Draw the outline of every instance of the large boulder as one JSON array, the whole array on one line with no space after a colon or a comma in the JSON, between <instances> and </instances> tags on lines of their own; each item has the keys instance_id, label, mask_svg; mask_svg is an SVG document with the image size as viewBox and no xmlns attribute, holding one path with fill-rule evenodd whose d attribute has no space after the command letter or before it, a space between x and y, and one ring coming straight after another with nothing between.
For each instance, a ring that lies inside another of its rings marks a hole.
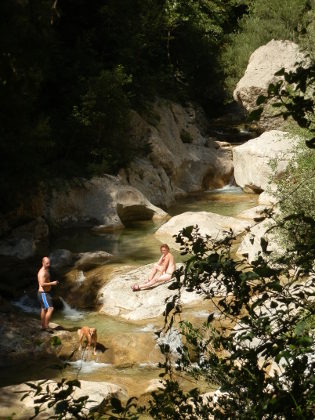
<instances>
[{"instance_id":1,"label":"large boulder","mask_svg":"<svg viewBox=\"0 0 315 420\"><path fill-rule=\"evenodd\" d=\"M43 255L48 251L49 243L49 228L46 222L42 217L38 217L38 218L24 225L22 225L12 230L0 243L0 255L11 256L16 257L23 260L37 255Z\"/></svg>"},{"instance_id":2,"label":"large boulder","mask_svg":"<svg viewBox=\"0 0 315 420\"><path fill-rule=\"evenodd\" d=\"M138 220L168 217L166 213L153 205L145 198L141 192L130 186L123 185L119 178L107 175L99 178L96 177L88 181L82 179L80 183L72 183L55 190L52 193L49 205L46 209L48 219L53 225L78 224L94 224L100 229L105 230L118 229L124 227L124 222L129 222L133 220Z\"/></svg>"},{"instance_id":3,"label":"large boulder","mask_svg":"<svg viewBox=\"0 0 315 420\"><path fill-rule=\"evenodd\" d=\"M237 184L243 188L251 189L255 192L261 192L270 186L271 178L282 174L292 156L293 150L299 141L298 137L291 137L288 133L277 130L273 130L264 133L257 138L250 140L243 144L233 148L234 177ZM275 163L272 165L272 160Z\"/></svg>"},{"instance_id":4,"label":"large boulder","mask_svg":"<svg viewBox=\"0 0 315 420\"><path fill-rule=\"evenodd\" d=\"M179 231L188 226L193 226L198 225L200 233L203 235L208 235L217 240L223 239L225 232L231 229L235 235L239 235L252 225L254 223L252 220L238 219L233 217L223 216L214 213L202 211L204 212L186 212L173 217L158 229L155 234L160 241L167 243L174 249L179 249L179 244L175 242L174 235L178 235Z\"/></svg>"},{"instance_id":5,"label":"large boulder","mask_svg":"<svg viewBox=\"0 0 315 420\"><path fill-rule=\"evenodd\" d=\"M265 45L258 48L250 57L248 65L244 75L237 84L233 94L235 100L248 112L250 112L257 107L256 102L258 96L267 94L268 87L270 83L275 83L283 77L281 76L274 76L276 72L283 68L287 71L291 71L295 69L296 63L305 60L305 55L299 49L298 45L290 41L272 40ZM275 110L270 106L266 106L259 122L260 127L264 129L280 128L281 123L283 122L282 118L274 118Z\"/></svg>"},{"instance_id":6,"label":"large boulder","mask_svg":"<svg viewBox=\"0 0 315 420\"><path fill-rule=\"evenodd\" d=\"M125 224L131 221L142 220L157 220L165 218L167 215L163 210L151 204L144 196L140 191L133 187L129 186L121 186L117 192L115 197L117 212L121 220Z\"/></svg>"},{"instance_id":7,"label":"large boulder","mask_svg":"<svg viewBox=\"0 0 315 420\"><path fill-rule=\"evenodd\" d=\"M169 283L163 284L151 289L144 290L137 292L132 291L131 286L136 283L142 283L146 281L153 267L153 264L148 264L123 274L119 274L111 278L109 282L104 287L100 289L99 296L99 301L101 305L100 312L113 316L119 317L130 320L141 320L155 318L162 315L165 309L165 299L174 295L178 291L168 289ZM201 301L202 297L194 292L191 293L184 291L181 296L182 303L185 304Z\"/></svg>"},{"instance_id":8,"label":"large boulder","mask_svg":"<svg viewBox=\"0 0 315 420\"><path fill-rule=\"evenodd\" d=\"M231 151L206 136L200 110L191 106L184 107L172 102L159 100L154 104L152 112L156 117L154 121L147 116L133 115L133 126L134 130L133 141L138 146L149 148L150 152L147 157L139 157L133 160L129 166L120 172L124 181L138 189L153 203L158 206L167 207L178 197L187 193L215 187L221 187L231 180L233 169Z\"/></svg>"},{"instance_id":9,"label":"large boulder","mask_svg":"<svg viewBox=\"0 0 315 420\"><path fill-rule=\"evenodd\" d=\"M79 270L83 270L83 271L91 269L95 267L103 265L110 261L113 257L113 255L108 253L104 251L97 251L95 252L87 252L78 254L78 259L75 263L75 268Z\"/></svg>"}]
</instances>

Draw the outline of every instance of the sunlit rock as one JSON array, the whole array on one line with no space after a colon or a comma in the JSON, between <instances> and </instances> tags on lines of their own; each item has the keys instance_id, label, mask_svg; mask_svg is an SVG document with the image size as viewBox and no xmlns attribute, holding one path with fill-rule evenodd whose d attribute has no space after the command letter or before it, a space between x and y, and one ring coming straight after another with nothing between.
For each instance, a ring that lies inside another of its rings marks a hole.
<instances>
[{"instance_id":1,"label":"sunlit rock","mask_svg":"<svg viewBox=\"0 0 315 420\"><path fill-rule=\"evenodd\" d=\"M144 196L140 191L130 186L123 186L118 189L116 194L115 199L117 207L117 211L118 215L123 223L126 224L131 221L142 220L155 220L162 219L167 217L167 213L161 209L151 204Z\"/></svg>"},{"instance_id":2,"label":"sunlit rock","mask_svg":"<svg viewBox=\"0 0 315 420\"><path fill-rule=\"evenodd\" d=\"M252 220L238 219L233 217L223 216L214 213L202 211L204 212L186 212L173 217L158 229L155 234L158 239L162 242L168 243L173 249L179 249L179 244L175 242L174 235L178 235L179 231L188 226L193 226L198 225L200 233L203 235L209 235L215 240L221 240L231 228L235 235L239 235L254 223Z\"/></svg>"},{"instance_id":3,"label":"sunlit rock","mask_svg":"<svg viewBox=\"0 0 315 420\"><path fill-rule=\"evenodd\" d=\"M282 79L283 81L283 76L275 76L276 72L283 68L287 71L293 71L296 67L296 63L305 59L305 55L300 50L298 45L290 41L272 40L271 41L255 50L250 57L248 65L244 75L238 82L233 94L235 100L244 107L245 110L249 112L257 107L256 102L259 95L267 95L268 86ZM283 120L281 116L276 118L274 116L279 110L267 105L264 111L259 122L260 127L268 130L281 127Z\"/></svg>"},{"instance_id":4,"label":"sunlit rock","mask_svg":"<svg viewBox=\"0 0 315 420\"><path fill-rule=\"evenodd\" d=\"M250 231L246 234L241 243L237 251L237 254L246 257L250 263L256 260L259 255L269 258L270 254L275 254L279 255L284 251L276 240L275 231L271 228L275 226L275 224L271 219L267 219L252 227Z\"/></svg>"},{"instance_id":5,"label":"sunlit rock","mask_svg":"<svg viewBox=\"0 0 315 420\"><path fill-rule=\"evenodd\" d=\"M287 133L277 130L273 130L264 133L260 136L232 149L233 151L234 175L236 184L244 188L248 187L254 190L261 192L269 187L273 177L279 177L283 173L292 157L293 150L299 141L299 137L293 137Z\"/></svg>"},{"instance_id":6,"label":"sunlit rock","mask_svg":"<svg viewBox=\"0 0 315 420\"><path fill-rule=\"evenodd\" d=\"M99 291L99 301L101 305L100 312L110 315L116 316L130 320L143 320L157 317L162 315L165 309L165 299L174 295L178 291L167 288L171 282L160 285L154 288L137 292L132 291L131 286L136 283L142 283L146 281L153 267L153 264L148 264L123 274L119 274L112 277L108 283ZM185 304L201 301L202 296L194 292L190 292L183 291L181 298L182 303Z\"/></svg>"}]
</instances>

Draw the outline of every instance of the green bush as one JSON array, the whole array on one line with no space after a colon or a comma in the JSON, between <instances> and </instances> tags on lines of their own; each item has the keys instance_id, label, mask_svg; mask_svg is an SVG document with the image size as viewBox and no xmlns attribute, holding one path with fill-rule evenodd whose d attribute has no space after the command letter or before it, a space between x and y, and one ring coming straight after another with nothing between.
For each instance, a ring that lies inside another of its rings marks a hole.
<instances>
[{"instance_id":1,"label":"green bush","mask_svg":"<svg viewBox=\"0 0 315 420\"><path fill-rule=\"evenodd\" d=\"M266 44L272 39L281 40L290 40L299 43L310 52L314 51L314 47L315 43L312 43L314 35L314 19L315 7L314 3L308 0L271 0L267 2L263 0L254 0L249 2L248 13L239 22L239 27L238 31L230 34L222 53L221 61L226 76L225 85L227 90L231 95L237 83L242 77L247 66L250 55L259 47Z\"/></svg>"}]
</instances>

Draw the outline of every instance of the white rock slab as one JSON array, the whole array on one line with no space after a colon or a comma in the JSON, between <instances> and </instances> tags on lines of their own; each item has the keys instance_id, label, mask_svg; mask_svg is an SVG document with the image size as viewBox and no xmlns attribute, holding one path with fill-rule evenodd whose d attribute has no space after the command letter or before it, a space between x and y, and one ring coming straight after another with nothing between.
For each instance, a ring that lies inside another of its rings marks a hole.
<instances>
[{"instance_id":1,"label":"white rock slab","mask_svg":"<svg viewBox=\"0 0 315 420\"><path fill-rule=\"evenodd\" d=\"M188 226L194 225L192 226L198 225L201 235L210 235L213 239L218 240L222 239L226 233L223 232L231 230L237 235L241 234L243 232L254 223L252 220L241 220L233 217L223 216L214 213L202 211L204 212L186 212L173 217L158 229L155 234L158 239L162 242L168 243L171 248L179 249L179 244L175 242L173 235L177 235L179 231Z\"/></svg>"}]
</instances>

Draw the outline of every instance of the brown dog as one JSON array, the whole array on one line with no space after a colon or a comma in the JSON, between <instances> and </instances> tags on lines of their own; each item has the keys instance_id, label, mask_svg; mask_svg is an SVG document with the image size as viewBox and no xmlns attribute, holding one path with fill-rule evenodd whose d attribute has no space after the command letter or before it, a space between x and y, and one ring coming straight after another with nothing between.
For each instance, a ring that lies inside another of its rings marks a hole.
<instances>
[{"instance_id":1,"label":"brown dog","mask_svg":"<svg viewBox=\"0 0 315 420\"><path fill-rule=\"evenodd\" d=\"M84 337L85 337L88 343L88 346L91 347L91 345L94 349L94 355L96 355L97 334L97 332L96 328L92 328L85 326L84 326L78 330L79 340L80 345L79 349L81 350L82 346L82 342Z\"/></svg>"}]
</instances>

